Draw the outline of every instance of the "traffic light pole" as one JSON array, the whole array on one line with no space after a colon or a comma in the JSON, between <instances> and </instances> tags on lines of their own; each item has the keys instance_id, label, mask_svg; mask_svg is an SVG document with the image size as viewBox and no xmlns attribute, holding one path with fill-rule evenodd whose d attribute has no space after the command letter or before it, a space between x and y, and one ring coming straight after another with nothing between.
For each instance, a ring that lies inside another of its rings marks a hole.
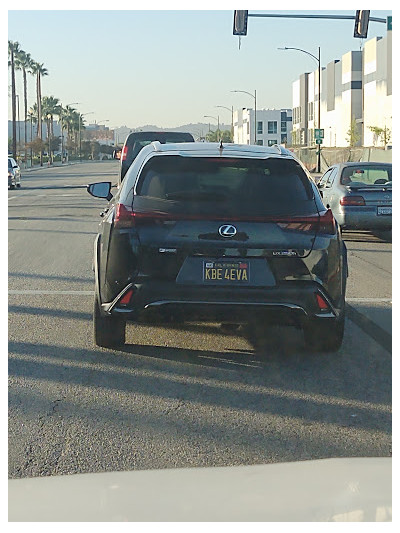
<instances>
[{"instance_id":1,"label":"traffic light pole","mask_svg":"<svg viewBox=\"0 0 400 533\"><path fill-rule=\"evenodd\" d=\"M320 131L321 125L320 123L321 119L321 70L320 51L320 47L318 47L318 128ZM317 172L320 173L321 171L321 143L318 148L317 168Z\"/></svg>"}]
</instances>

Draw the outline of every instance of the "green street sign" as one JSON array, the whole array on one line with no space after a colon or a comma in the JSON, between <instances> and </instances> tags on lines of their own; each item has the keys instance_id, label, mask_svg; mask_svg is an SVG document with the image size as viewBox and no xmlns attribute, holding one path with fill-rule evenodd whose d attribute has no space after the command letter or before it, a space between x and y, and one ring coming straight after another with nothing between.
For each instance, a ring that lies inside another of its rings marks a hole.
<instances>
[{"instance_id":1,"label":"green street sign","mask_svg":"<svg viewBox=\"0 0 400 533\"><path fill-rule=\"evenodd\" d=\"M388 16L387 19L387 31L392 31L392 16Z\"/></svg>"},{"instance_id":2,"label":"green street sign","mask_svg":"<svg viewBox=\"0 0 400 533\"><path fill-rule=\"evenodd\" d=\"M314 131L314 138L317 139L323 139L324 137L324 129L320 129L316 128Z\"/></svg>"},{"instance_id":3,"label":"green street sign","mask_svg":"<svg viewBox=\"0 0 400 533\"><path fill-rule=\"evenodd\" d=\"M321 145L323 141L323 140L322 138L318 138L316 139L315 140L316 144Z\"/></svg>"}]
</instances>

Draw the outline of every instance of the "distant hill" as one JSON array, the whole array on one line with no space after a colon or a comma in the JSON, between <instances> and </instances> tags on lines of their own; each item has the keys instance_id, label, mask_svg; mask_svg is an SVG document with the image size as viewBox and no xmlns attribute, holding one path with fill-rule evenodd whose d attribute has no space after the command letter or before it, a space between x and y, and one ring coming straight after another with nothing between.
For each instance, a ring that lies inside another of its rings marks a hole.
<instances>
[{"instance_id":1,"label":"distant hill","mask_svg":"<svg viewBox=\"0 0 400 533\"><path fill-rule=\"evenodd\" d=\"M124 134L127 129L130 131L167 131L188 132L192 134L196 140L200 137L204 137L208 132L210 127L211 131L215 131L218 125L214 123L197 123L195 124L191 123L189 124L183 125L176 127L162 127L155 125L144 125L139 127L133 128L128 128L124 126L120 128L116 128L117 133L120 130L124 130ZM231 130L231 125L220 123L220 130Z\"/></svg>"}]
</instances>

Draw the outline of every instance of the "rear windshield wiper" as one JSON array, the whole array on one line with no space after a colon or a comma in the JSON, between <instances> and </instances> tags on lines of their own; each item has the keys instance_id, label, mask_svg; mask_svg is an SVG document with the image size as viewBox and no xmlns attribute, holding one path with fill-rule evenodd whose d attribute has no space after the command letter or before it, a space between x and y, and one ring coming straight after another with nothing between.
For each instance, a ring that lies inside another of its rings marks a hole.
<instances>
[{"instance_id":1,"label":"rear windshield wiper","mask_svg":"<svg viewBox=\"0 0 400 533\"><path fill-rule=\"evenodd\" d=\"M204 201L214 201L218 202L226 200L228 198L225 194L218 192L193 191L177 191L170 193L166 194L166 199L171 200L181 200Z\"/></svg>"}]
</instances>

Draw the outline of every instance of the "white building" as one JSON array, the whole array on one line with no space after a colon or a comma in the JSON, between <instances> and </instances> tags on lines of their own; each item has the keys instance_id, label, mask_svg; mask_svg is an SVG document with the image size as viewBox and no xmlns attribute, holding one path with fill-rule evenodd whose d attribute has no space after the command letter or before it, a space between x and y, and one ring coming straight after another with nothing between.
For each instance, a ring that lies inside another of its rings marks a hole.
<instances>
[{"instance_id":1,"label":"white building","mask_svg":"<svg viewBox=\"0 0 400 533\"><path fill-rule=\"evenodd\" d=\"M349 146L349 130L355 131L359 139L356 146L383 146L383 137L376 134L370 128L392 129L392 34L391 29L384 38L378 37L367 41L361 51L351 51L344 54L340 60L333 60L321 69L321 111L320 126L324 131L323 147L342 147ZM293 126L292 138L294 146L315 146L314 129L318 127L318 69L313 72L303 74L292 84Z\"/></svg>"},{"instance_id":2,"label":"white building","mask_svg":"<svg viewBox=\"0 0 400 533\"><path fill-rule=\"evenodd\" d=\"M244 108L234 112L234 143L243 144L255 144L267 146L271 146L275 144L291 144L292 116L292 109L257 109L255 114L254 109Z\"/></svg>"}]
</instances>

